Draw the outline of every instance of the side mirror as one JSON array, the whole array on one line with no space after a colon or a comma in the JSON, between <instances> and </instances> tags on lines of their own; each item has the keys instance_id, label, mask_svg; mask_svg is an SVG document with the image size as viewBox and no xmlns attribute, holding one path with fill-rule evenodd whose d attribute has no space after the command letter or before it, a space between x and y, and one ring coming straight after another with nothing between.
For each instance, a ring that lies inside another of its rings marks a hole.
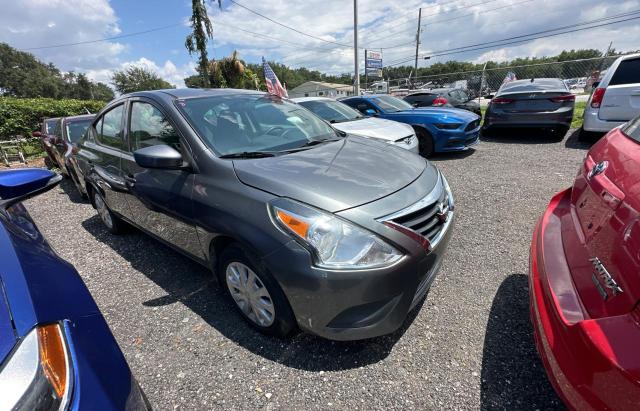
<instances>
[{"instance_id":1,"label":"side mirror","mask_svg":"<svg viewBox=\"0 0 640 411\"><path fill-rule=\"evenodd\" d=\"M484 98L489 99L493 99L494 97L494 95L492 94L487 94L489 95L485 95Z\"/></svg>"},{"instance_id":2,"label":"side mirror","mask_svg":"<svg viewBox=\"0 0 640 411\"><path fill-rule=\"evenodd\" d=\"M46 191L57 185L61 181L62 176L48 170L32 168L21 169L2 171L0 173L0 207L7 208L14 204Z\"/></svg>"},{"instance_id":3,"label":"side mirror","mask_svg":"<svg viewBox=\"0 0 640 411\"><path fill-rule=\"evenodd\" d=\"M138 149L133 153L135 161L140 167L155 169L182 169L184 163L181 154L170 146L164 145L157 145Z\"/></svg>"},{"instance_id":4,"label":"side mirror","mask_svg":"<svg viewBox=\"0 0 640 411\"><path fill-rule=\"evenodd\" d=\"M42 135L41 131L34 131L31 133L32 137L36 137L38 138L42 137Z\"/></svg>"},{"instance_id":5,"label":"side mirror","mask_svg":"<svg viewBox=\"0 0 640 411\"><path fill-rule=\"evenodd\" d=\"M373 109L370 109L370 108L365 110L365 114L369 116L374 116L378 113Z\"/></svg>"}]
</instances>

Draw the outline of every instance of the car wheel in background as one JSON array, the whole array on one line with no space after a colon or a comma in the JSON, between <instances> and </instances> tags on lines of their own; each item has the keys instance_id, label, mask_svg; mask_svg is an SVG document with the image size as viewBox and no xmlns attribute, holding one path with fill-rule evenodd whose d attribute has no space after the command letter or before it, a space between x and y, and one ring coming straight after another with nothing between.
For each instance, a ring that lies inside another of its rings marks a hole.
<instances>
[{"instance_id":1,"label":"car wheel in background","mask_svg":"<svg viewBox=\"0 0 640 411\"><path fill-rule=\"evenodd\" d=\"M93 203L98 213L100 219L107 229L107 230L113 234L119 234L125 231L126 227L126 223L112 212L108 207L99 191L95 189L92 190L93 198Z\"/></svg>"},{"instance_id":2,"label":"car wheel in background","mask_svg":"<svg viewBox=\"0 0 640 411\"><path fill-rule=\"evenodd\" d=\"M279 337L285 337L296 329L296 322L293 313L283 292L271 274L254 259L251 254L239 245L233 244L226 247L221 254L218 269L218 273L220 284L229 296L239 311L251 326L263 333Z\"/></svg>"},{"instance_id":3,"label":"car wheel in background","mask_svg":"<svg viewBox=\"0 0 640 411\"><path fill-rule=\"evenodd\" d=\"M434 151L434 144L433 137L424 129L419 128L415 130L418 138L419 144L419 151L420 155L424 157L428 157L432 155Z\"/></svg>"},{"instance_id":4,"label":"car wheel in background","mask_svg":"<svg viewBox=\"0 0 640 411\"><path fill-rule=\"evenodd\" d=\"M553 138L559 141L562 141L566 135L570 128L566 127L560 127L552 130L551 129L551 134Z\"/></svg>"}]
</instances>

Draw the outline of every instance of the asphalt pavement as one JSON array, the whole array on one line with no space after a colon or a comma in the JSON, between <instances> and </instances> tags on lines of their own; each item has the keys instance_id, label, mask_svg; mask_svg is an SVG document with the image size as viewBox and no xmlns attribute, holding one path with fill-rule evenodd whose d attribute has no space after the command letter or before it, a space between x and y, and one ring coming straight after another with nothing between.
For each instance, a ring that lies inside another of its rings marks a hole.
<instances>
[{"instance_id":1,"label":"asphalt pavement","mask_svg":"<svg viewBox=\"0 0 640 411\"><path fill-rule=\"evenodd\" d=\"M529 245L534 224L555 192L571 185L586 150L572 130L561 143L532 132L516 132L484 139L471 151L434 157L433 162L445 173L456 197L457 223L442 269L425 300L396 334L366 341L337 343L302 333L284 341L260 335L241 319L207 270L136 230L118 237L106 232L91 205L82 202L68 179L60 187L26 202L29 212L57 252L76 267L103 312L134 373L155 409L347 409L351 410L390 409L562 409L536 354L529 320L527 278Z\"/></svg>"}]
</instances>

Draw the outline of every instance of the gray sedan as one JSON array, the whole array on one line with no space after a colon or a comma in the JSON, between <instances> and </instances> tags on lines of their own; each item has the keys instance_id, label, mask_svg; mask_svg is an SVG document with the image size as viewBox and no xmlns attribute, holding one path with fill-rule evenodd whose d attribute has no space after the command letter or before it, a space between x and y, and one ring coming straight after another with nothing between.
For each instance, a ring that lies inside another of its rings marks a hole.
<instances>
[{"instance_id":1,"label":"gray sedan","mask_svg":"<svg viewBox=\"0 0 640 411\"><path fill-rule=\"evenodd\" d=\"M541 128L551 131L554 136L561 139L569 129L572 121L575 101L575 97L560 79L552 78L540 78L536 79L518 80L503 84L490 102L486 112L483 130L485 132L498 128L524 127Z\"/></svg>"}]
</instances>

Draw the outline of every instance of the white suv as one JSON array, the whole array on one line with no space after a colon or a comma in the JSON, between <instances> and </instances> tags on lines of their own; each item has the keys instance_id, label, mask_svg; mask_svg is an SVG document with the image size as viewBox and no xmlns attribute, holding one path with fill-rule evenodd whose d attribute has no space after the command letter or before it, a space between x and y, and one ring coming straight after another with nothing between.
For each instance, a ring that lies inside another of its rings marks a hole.
<instances>
[{"instance_id":1,"label":"white suv","mask_svg":"<svg viewBox=\"0 0 640 411\"><path fill-rule=\"evenodd\" d=\"M584 113L583 131L590 132L603 133L625 123L640 114L640 54L633 54L618 58L607 71L589 98Z\"/></svg>"}]
</instances>

